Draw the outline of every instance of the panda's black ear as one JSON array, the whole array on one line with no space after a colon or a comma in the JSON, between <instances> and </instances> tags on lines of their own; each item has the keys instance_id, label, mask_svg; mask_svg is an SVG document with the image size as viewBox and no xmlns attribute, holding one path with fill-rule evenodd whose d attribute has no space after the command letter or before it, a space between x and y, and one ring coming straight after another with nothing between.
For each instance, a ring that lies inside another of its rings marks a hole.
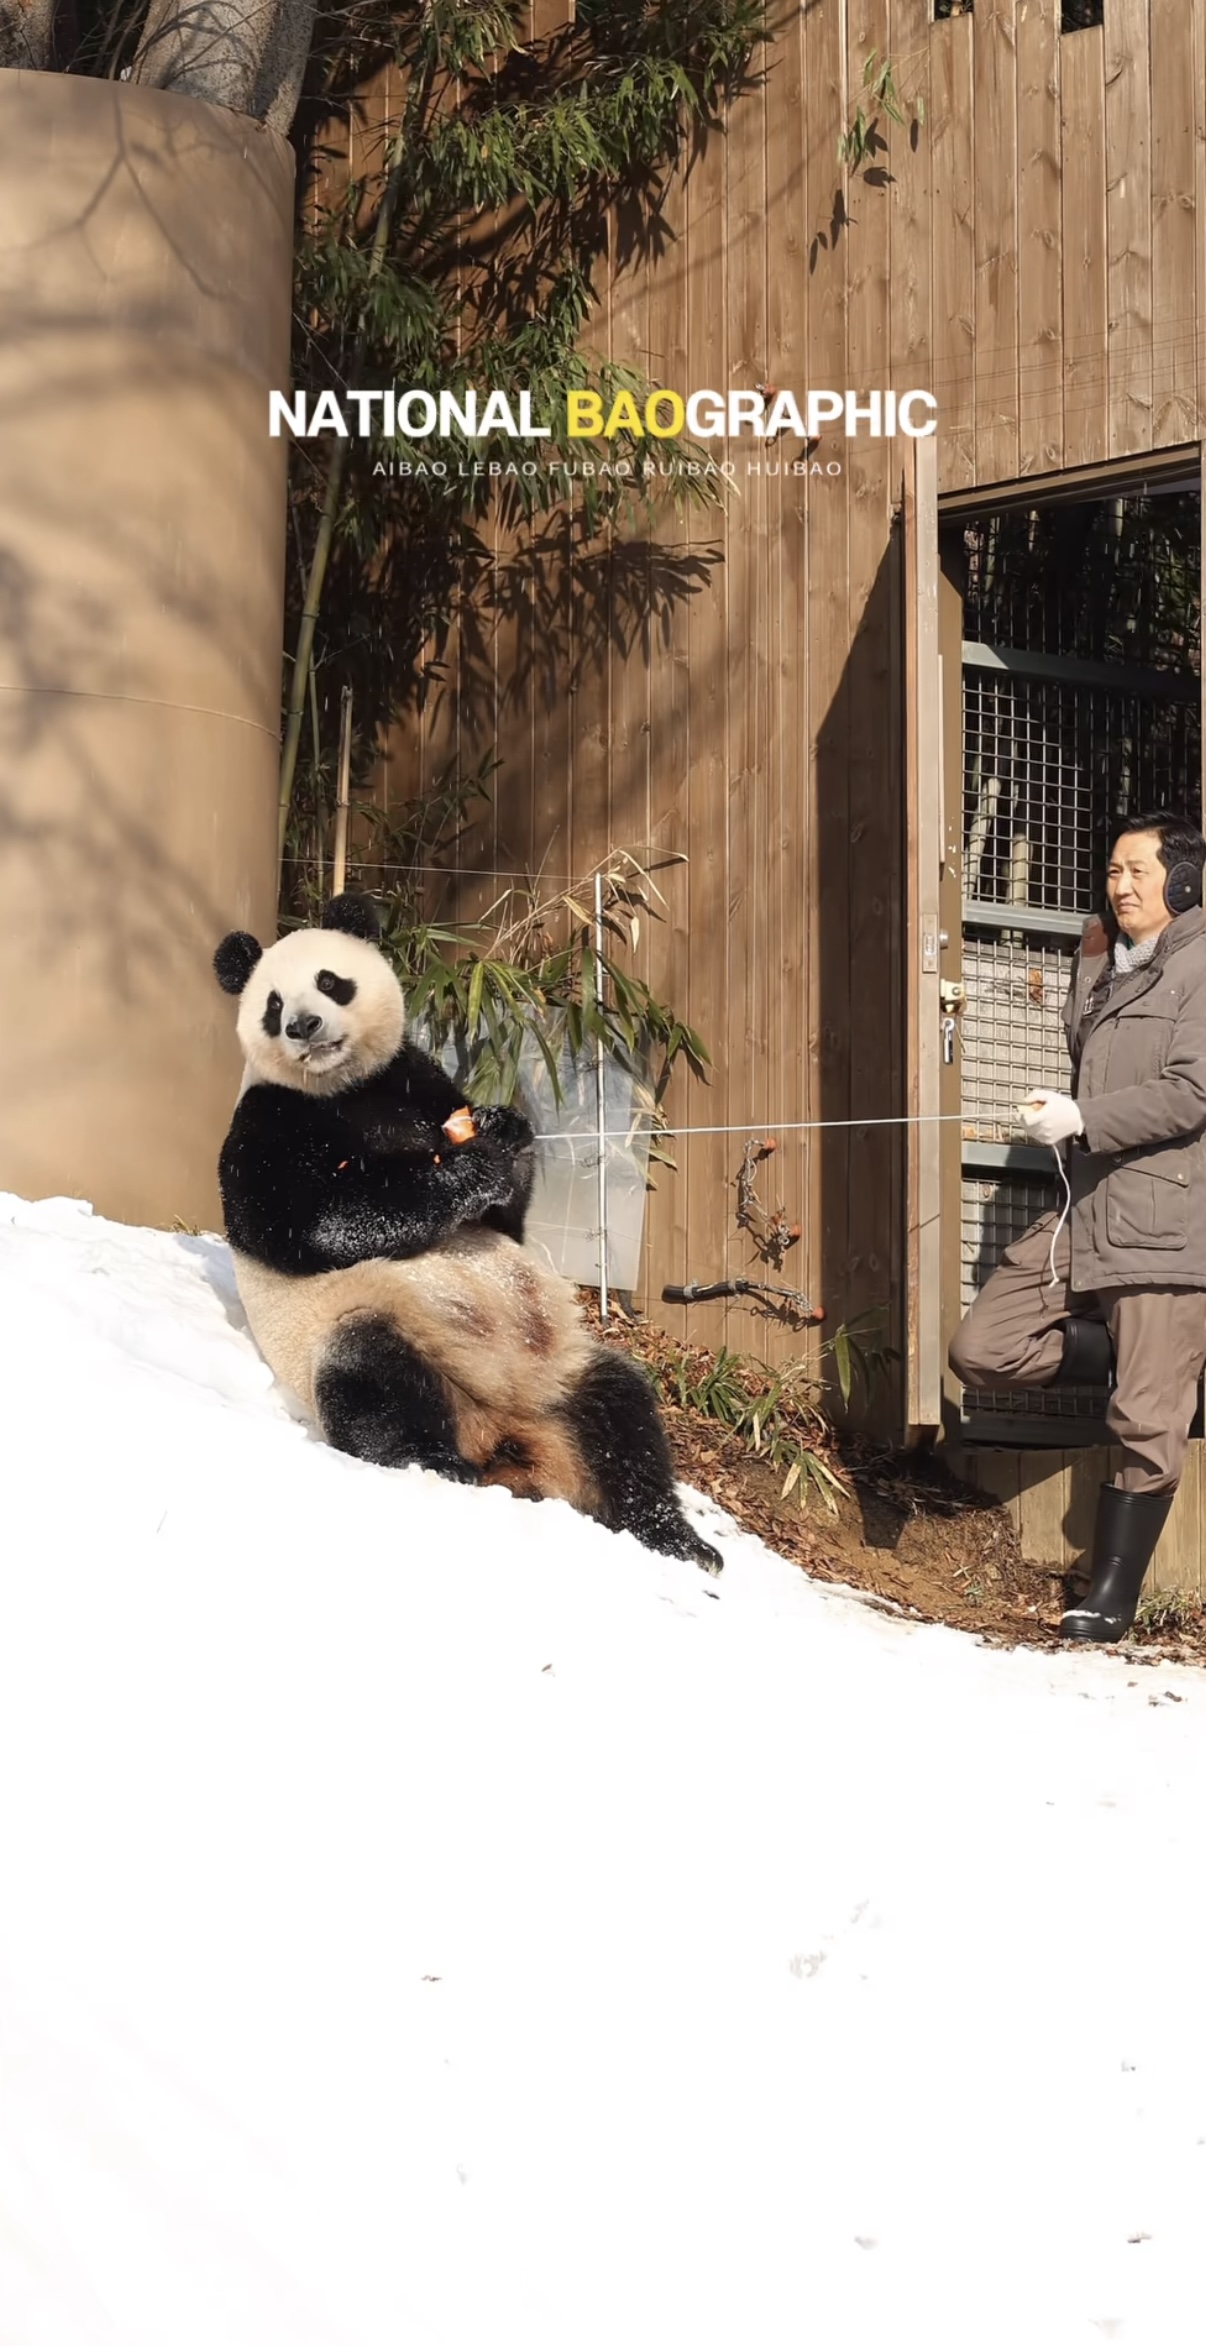
<instances>
[{"instance_id":1,"label":"panda's black ear","mask_svg":"<svg viewBox=\"0 0 1206 2346\"><path fill-rule=\"evenodd\" d=\"M214 971L223 990L232 995L241 995L253 970L261 958L263 950L256 938L245 932L231 932L219 944L213 958Z\"/></svg>"},{"instance_id":2,"label":"panda's black ear","mask_svg":"<svg viewBox=\"0 0 1206 2346\"><path fill-rule=\"evenodd\" d=\"M324 913L321 924L323 928L352 935L374 944L379 940L381 928L380 917L376 906L370 898L362 894L346 892L333 899Z\"/></svg>"}]
</instances>

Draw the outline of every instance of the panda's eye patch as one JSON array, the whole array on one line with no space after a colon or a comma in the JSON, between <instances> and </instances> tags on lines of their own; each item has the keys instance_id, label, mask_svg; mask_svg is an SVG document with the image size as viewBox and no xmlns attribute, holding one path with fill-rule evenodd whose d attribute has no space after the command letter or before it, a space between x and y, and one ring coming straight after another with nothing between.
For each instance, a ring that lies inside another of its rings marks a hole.
<instances>
[{"instance_id":1,"label":"panda's eye patch","mask_svg":"<svg viewBox=\"0 0 1206 2346\"><path fill-rule=\"evenodd\" d=\"M262 1019L263 1030L269 1037L279 1037L281 1030L283 1003L281 995L274 989L268 996Z\"/></svg>"},{"instance_id":2,"label":"panda's eye patch","mask_svg":"<svg viewBox=\"0 0 1206 2346\"><path fill-rule=\"evenodd\" d=\"M315 982L318 990L327 995L339 1006L347 1007L355 997L357 989L353 980L341 978L329 970L322 970L318 974Z\"/></svg>"}]
</instances>

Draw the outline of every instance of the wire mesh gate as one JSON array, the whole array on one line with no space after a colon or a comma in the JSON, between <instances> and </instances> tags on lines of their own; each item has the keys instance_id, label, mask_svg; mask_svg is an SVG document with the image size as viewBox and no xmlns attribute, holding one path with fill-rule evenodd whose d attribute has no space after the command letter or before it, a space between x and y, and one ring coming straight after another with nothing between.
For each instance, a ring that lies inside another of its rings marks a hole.
<instances>
[{"instance_id":1,"label":"wire mesh gate","mask_svg":"<svg viewBox=\"0 0 1206 2346\"><path fill-rule=\"evenodd\" d=\"M987 517L967 529L962 676L963 1007L960 1021L962 1141L961 1306L965 1311L1011 1241L1058 1200L1050 1152L1018 1143L1016 1107L1035 1085L1067 1089L1069 1069L1060 1016L1083 923L1100 905L1109 846L1127 812L1159 805L1201 820L1200 497L1183 489L1084 507ZM961 1426L967 1440L1065 1445L1102 1440L1101 1394L1062 1388L1055 1392L962 1393Z\"/></svg>"}]
</instances>

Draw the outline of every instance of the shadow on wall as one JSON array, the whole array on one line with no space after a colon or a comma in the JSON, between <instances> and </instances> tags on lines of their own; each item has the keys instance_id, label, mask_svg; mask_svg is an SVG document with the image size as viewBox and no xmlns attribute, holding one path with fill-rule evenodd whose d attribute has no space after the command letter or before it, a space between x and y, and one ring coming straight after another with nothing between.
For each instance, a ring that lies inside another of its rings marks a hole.
<instances>
[{"instance_id":1,"label":"shadow on wall","mask_svg":"<svg viewBox=\"0 0 1206 2346\"><path fill-rule=\"evenodd\" d=\"M0 983L28 1012L0 1038L0 1185L89 1196L100 1210L134 1220L214 1219L216 1154L239 1076L231 1019L209 969L214 943L227 927L271 924L284 515L284 449L267 438L267 384L287 365L292 166L286 145L216 110L155 93L58 76L0 73L0 592Z\"/></svg>"},{"instance_id":2,"label":"shadow on wall","mask_svg":"<svg viewBox=\"0 0 1206 2346\"><path fill-rule=\"evenodd\" d=\"M903 1271L906 1145L904 1127L873 1120L904 1115L906 1104L904 989L904 737L900 678L903 647L901 549L894 534L876 573L833 699L817 736L816 852L809 917L819 924L820 1001L813 1014L817 1045L817 1114L834 1127L821 1134L822 1214L819 1253L828 1332L869 1312L883 1312L883 1340L903 1353ZM903 1421L903 1375L899 1359L878 1390L865 1425L884 1439L898 1435Z\"/></svg>"},{"instance_id":3,"label":"shadow on wall","mask_svg":"<svg viewBox=\"0 0 1206 2346\"><path fill-rule=\"evenodd\" d=\"M594 701L610 660L654 662L670 645L678 612L707 589L722 558L716 547L634 543L583 546L575 517L565 508L508 531L503 518L496 547L491 519L421 536L398 499L398 530L391 543L381 519L382 560L367 566L351 542L336 543L323 608L339 617L338 673L352 685L358 730L382 739L399 727L402 742L395 802L407 800L434 770L472 771L484 757L498 756L496 862L507 852L523 868L528 855L533 758L546 774L548 798L566 789L574 695ZM646 810L621 783L613 802L613 838L644 837ZM319 693L327 726L337 718L337 698ZM297 580L290 570L289 591L296 602ZM387 483L380 501L383 515L389 503Z\"/></svg>"},{"instance_id":4,"label":"shadow on wall","mask_svg":"<svg viewBox=\"0 0 1206 2346\"><path fill-rule=\"evenodd\" d=\"M208 966L214 943L228 926L270 922L276 734L251 716L246 646L265 634L262 569L228 583L228 550L194 528L187 498L169 543L144 510L151 497L169 502L185 465L198 485L218 459L199 436L181 459L136 429L145 384L139 379L128 406L116 370L101 396L77 391L75 405L42 399L41 338L26 341L27 396L0 398L0 780L0 861L6 910L0 954L8 996L27 1006L0 1041L0 1180L21 1190L66 1190L131 1218L213 1217L214 1117L237 1086L237 1059ZM107 437L122 444L123 458L91 475L85 453ZM220 521L223 498L216 483L210 511Z\"/></svg>"}]
</instances>

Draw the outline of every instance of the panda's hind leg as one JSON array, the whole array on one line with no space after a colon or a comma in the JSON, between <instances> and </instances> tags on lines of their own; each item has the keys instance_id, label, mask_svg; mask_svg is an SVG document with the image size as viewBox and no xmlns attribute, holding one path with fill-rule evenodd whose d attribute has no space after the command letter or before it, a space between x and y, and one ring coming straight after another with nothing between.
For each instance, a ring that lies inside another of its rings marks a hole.
<instances>
[{"instance_id":1,"label":"panda's hind leg","mask_svg":"<svg viewBox=\"0 0 1206 2346\"><path fill-rule=\"evenodd\" d=\"M598 1498L591 1510L609 1529L630 1531L644 1546L662 1554L691 1559L714 1575L723 1569L722 1558L689 1525L677 1497L671 1456L653 1391L642 1369L619 1352L601 1346L562 1407L561 1414L568 1421Z\"/></svg>"},{"instance_id":2,"label":"panda's hind leg","mask_svg":"<svg viewBox=\"0 0 1206 2346\"><path fill-rule=\"evenodd\" d=\"M365 1314L342 1322L334 1332L315 1380L315 1405L322 1430L333 1448L371 1463L395 1468L415 1464L429 1467L449 1479L477 1484L481 1475L459 1454L452 1415L441 1381L386 1316Z\"/></svg>"}]
</instances>

